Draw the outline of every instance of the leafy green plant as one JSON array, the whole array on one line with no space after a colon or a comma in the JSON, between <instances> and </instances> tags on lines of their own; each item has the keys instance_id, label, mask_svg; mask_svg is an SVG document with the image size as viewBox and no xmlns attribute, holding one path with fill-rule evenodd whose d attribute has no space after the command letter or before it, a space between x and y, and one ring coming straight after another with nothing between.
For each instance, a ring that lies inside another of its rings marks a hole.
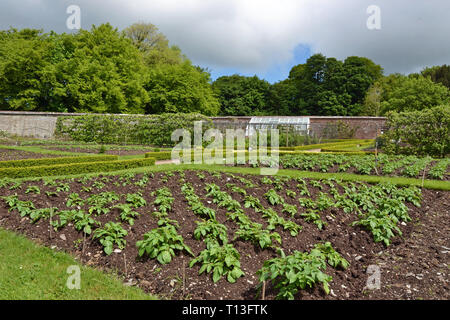
<instances>
[{"instance_id":1,"label":"leafy green plant","mask_svg":"<svg viewBox=\"0 0 450 320\"><path fill-rule=\"evenodd\" d=\"M25 193L27 194L29 193L40 194L41 192L40 188L37 186L30 186L26 189Z\"/></svg>"},{"instance_id":2,"label":"leafy green plant","mask_svg":"<svg viewBox=\"0 0 450 320\"><path fill-rule=\"evenodd\" d=\"M220 223L215 220L209 219L211 220L204 220L200 222L196 221L197 227L194 231L194 238L198 240L205 238L205 242L212 241L218 241L220 240L222 244L228 244L227 230L226 226Z\"/></svg>"},{"instance_id":3,"label":"leafy green plant","mask_svg":"<svg viewBox=\"0 0 450 320\"><path fill-rule=\"evenodd\" d=\"M29 216L31 212L35 209L33 202L29 201L20 201L16 193L15 195L8 196L2 197L2 198L9 207L9 212L16 210L18 211L21 217Z\"/></svg>"},{"instance_id":4,"label":"leafy green plant","mask_svg":"<svg viewBox=\"0 0 450 320\"><path fill-rule=\"evenodd\" d=\"M80 210L65 210L57 212L54 220L52 220L51 225L54 227L55 231L64 227L69 223L73 221L75 221L75 217L78 216L78 217L83 216L84 212ZM57 216L60 219L56 219Z\"/></svg>"},{"instance_id":5,"label":"leafy green plant","mask_svg":"<svg viewBox=\"0 0 450 320\"><path fill-rule=\"evenodd\" d=\"M286 203L284 203L282 212L283 212L287 213L291 215L291 217L295 217L298 211L298 209L295 205L291 205Z\"/></svg>"},{"instance_id":6,"label":"leafy green plant","mask_svg":"<svg viewBox=\"0 0 450 320\"><path fill-rule=\"evenodd\" d=\"M273 247L275 242L281 244L281 236L276 232L270 232L269 230L263 229L262 224L252 223L250 224L242 225L240 229L235 232L235 239L241 239L245 241L250 241L255 244L259 245L263 249Z\"/></svg>"},{"instance_id":7,"label":"leafy green plant","mask_svg":"<svg viewBox=\"0 0 450 320\"><path fill-rule=\"evenodd\" d=\"M74 222L74 228L78 231L82 231L86 234L90 235L92 232L94 224L95 225L100 225L100 222L96 221L92 218L91 219L91 214L87 214L83 211L79 210L81 211L72 211L73 215L72 216Z\"/></svg>"},{"instance_id":8,"label":"leafy green plant","mask_svg":"<svg viewBox=\"0 0 450 320\"><path fill-rule=\"evenodd\" d=\"M329 283L333 278L323 272L326 271L326 260L334 268L339 267L346 268L349 266L348 262L337 253L332 247L330 243L316 245L309 253L296 251L291 255L287 256L281 251L282 255L280 258L276 258L265 261L262 268L256 272L261 283L265 281L270 280L279 291L276 297L278 299L288 299L292 300L299 291L307 288L311 288L318 283L322 284L323 289L326 294L330 294Z\"/></svg>"},{"instance_id":9,"label":"leafy green plant","mask_svg":"<svg viewBox=\"0 0 450 320\"><path fill-rule=\"evenodd\" d=\"M297 194L295 194L297 193L291 190L287 189L286 191L286 195L291 198L295 198Z\"/></svg>"},{"instance_id":10,"label":"leafy green plant","mask_svg":"<svg viewBox=\"0 0 450 320\"><path fill-rule=\"evenodd\" d=\"M66 206L70 208L70 207L81 206L84 204L84 200L80 198L79 194L77 193L74 193L70 194L66 203Z\"/></svg>"},{"instance_id":11,"label":"leafy green plant","mask_svg":"<svg viewBox=\"0 0 450 320\"><path fill-rule=\"evenodd\" d=\"M113 252L114 244L120 249L124 249L126 245L126 240L123 238L129 233L124 229L123 229L120 223L108 222L101 228L96 229L93 235L93 239L98 239L101 244L102 244L104 248L104 252L109 255Z\"/></svg>"},{"instance_id":12,"label":"leafy green plant","mask_svg":"<svg viewBox=\"0 0 450 320\"><path fill-rule=\"evenodd\" d=\"M316 210L310 209L308 209L307 212L299 214L303 217L304 217L305 221L309 222L313 222L318 228L318 229L322 230L325 225L326 227L327 223L325 221L321 220L321 217Z\"/></svg>"},{"instance_id":13,"label":"leafy green plant","mask_svg":"<svg viewBox=\"0 0 450 320\"><path fill-rule=\"evenodd\" d=\"M267 193L264 194L264 196L270 204L275 206L276 205L284 203L284 199L280 196L277 193L274 189L270 189Z\"/></svg>"},{"instance_id":14,"label":"leafy green plant","mask_svg":"<svg viewBox=\"0 0 450 320\"><path fill-rule=\"evenodd\" d=\"M210 273L212 272L212 278L214 283L218 282L222 277L226 277L228 282L233 283L244 274L240 267L240 253L230 244L220 245L216 242L208 242L206 249L202 251L199 255L190 262L190 267L192 267L198 263L202 264L198 274L202 274L203 272Z\"/></svg>"},{"instance_id":15,"label":"leafy green plant","mask_svg":"<svg viewBox=\"0 0 450 320\"><path fill-rule=\"evenodd\" d=\"M175 227L171 224L154 229L144 235L144 239L137 242L136 245L138 249L140 257L147 255L152 259L156 258L159 263L164 264L170 263L175 255L175 250L181 251L185 251L193 256L194 255L190 248L185 244L182 236L178 234Z\"/></svg>"},{"instance_id":16,"label":"leafy green plant","mask_svg":"<svg viewBox=\"0 0 450 320\"><path fill-rule=\"evenodd\" d=\"M118 208L120 210L120 214L119 216L122 221L127 222L130 226L134 225L134 219L140 215L138 212L133 211L133 209L130 204L117 204L119 205L115 205L114 208Z\"/></svg>"},{"instance_id":17,"label":"leafy green plant","mask_svg":"<svg viewBox=\"0 0 450 320\"><path fill-rule=\"evenodd\" d=\"M134 207L134 208L138 208L146 205L147 204L146 200L142 197L142 193L138 193L140 192L132 194L127 194L126 199L127 203L128 203Z\"/></svg>"},{"instance_id":18,"label":"leafy green plant","mask_svg":"<svg viewBox=\"0 0 450 320\"><path fill-rule=\"evenodd\" d=\"M259 199L255 197L251 196L246 196L244 200L244 207L247 208L252 208L256 210L262 208L262 204L261 204Z\"/></svg>"},{"instance_id":19,"label":"leafy green plant","mask_svg":"<svg viewBox=\"0 0 450 320\"><path fill-rule=\"evenodd\" d=\"M375 242L383 242L387 246L389 246L391 242L391 238L395 236L395 232L401 235L403 234L391 217L385 214L380 213L376 214L368 214L363 218L359 220L352 223L352 226L362 226L369 230L372 234Z\"/></svg>"}]
</instances>

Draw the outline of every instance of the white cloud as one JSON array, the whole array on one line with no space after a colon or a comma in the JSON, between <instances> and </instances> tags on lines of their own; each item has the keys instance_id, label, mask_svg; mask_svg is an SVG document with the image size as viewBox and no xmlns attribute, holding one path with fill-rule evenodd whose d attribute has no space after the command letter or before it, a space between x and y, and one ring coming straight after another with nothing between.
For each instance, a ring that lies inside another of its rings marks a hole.
<instances>
[{"instance_id":1,"label":"white cloud","mask_svg":"<svg viewBox=\"0 0 450 320\"><path fill-rule=\"evenodd\" d=\"M11 25L19 27L43 27L47 30L65 31L65 7L76 2L81 7L83 28L88 28L93 24L109 22L121 29L137 21L152 22L174 43L181 47L188 57L196 63L214 68L231 68L249 72L263 73L274 65L281 65L291 61L294 48L300 44L309 44L313 51L342 59L351 55L367 56L383 66L387 72L414 72L425 66L450 63L450 42L447 37L450 32L450 1L444 0L423 1L415 0L243 0L161 0L57 1L46 0L36 1L1 0L0 9L0 27L4 29ZM369 5L377 5L381 8L382 30L368 30L366 26L367 15L366 10Z\"/></svg>"}]
</instances>

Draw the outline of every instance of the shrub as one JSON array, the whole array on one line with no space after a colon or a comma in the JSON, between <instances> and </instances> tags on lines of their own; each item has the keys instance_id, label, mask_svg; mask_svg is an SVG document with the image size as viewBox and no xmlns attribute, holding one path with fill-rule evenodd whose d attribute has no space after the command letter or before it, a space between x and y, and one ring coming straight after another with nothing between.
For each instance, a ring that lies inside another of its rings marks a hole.
<instances>
[{"instance_id":1,"label":"shrub","mask_svg":"<svg viewBox=\"0 0 450 320\"><path fill-rule=\"evenodd\" d=\"M427 155L442 158L450 153L450 105L445 105L439 107L418 111L399 113L393 112L388 114L387 129L383 136L383 150L389 154L399 154L423 156Z\"/></svg>"}]
</instances>

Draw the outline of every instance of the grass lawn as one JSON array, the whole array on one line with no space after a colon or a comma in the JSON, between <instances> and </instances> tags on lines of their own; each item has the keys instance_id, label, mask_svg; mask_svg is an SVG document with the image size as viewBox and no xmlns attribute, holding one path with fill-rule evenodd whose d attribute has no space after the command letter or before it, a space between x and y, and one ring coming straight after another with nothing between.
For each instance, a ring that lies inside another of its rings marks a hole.
<instances>
[{"instance_id":1,"label":"grass lawn","mask_svg":"<svg viewBox=\"0 0 450 320\"><path fill-rule=\"evenodd\" d=\"M124 286L117 276L87 267L82 266L77 262L70 255L37 245L22 236L0 229L0 300L95 300L99 299L136 300L146 300L155 298L137 288ZM80 267L80 276L81 282L80 289L69 289L66 284L69 278L73 273L67 273L68 267L74 265Z\"/></svg>"}]
</instances>

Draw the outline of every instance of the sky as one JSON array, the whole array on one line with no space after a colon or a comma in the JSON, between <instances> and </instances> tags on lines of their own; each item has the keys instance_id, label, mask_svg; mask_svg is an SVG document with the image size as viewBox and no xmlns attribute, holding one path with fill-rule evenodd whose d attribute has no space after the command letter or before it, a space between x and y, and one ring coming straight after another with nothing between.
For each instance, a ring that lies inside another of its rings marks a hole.
<instances>
[{"instance_id":1,"label":"sky","mask_svg":"<svg viewBox=\"0 0 450 320\"><path fill-rule=\"evenodd\" d=\"M0 29L19 28L35 28L60 32L74 32L66 27L66 21L70 15L66 11L70 5L80 6L81 29L90 29L93 24L97 25L108 22L120 30L136 22L147 22L156 25L167 37L172 45L178 45L193 63L209 69L214 79L223 75L241 74L251 76L256 75L272 83L286 79L292 66L305 62L312 54L319 53L342 60L349 56L366 56L383 67L385 74L417 72L428 66L450 64L450 1L446 0L68 0L0 0ZM372 10L375 5L378 11Z\"/></svg>"}]
</instances>

